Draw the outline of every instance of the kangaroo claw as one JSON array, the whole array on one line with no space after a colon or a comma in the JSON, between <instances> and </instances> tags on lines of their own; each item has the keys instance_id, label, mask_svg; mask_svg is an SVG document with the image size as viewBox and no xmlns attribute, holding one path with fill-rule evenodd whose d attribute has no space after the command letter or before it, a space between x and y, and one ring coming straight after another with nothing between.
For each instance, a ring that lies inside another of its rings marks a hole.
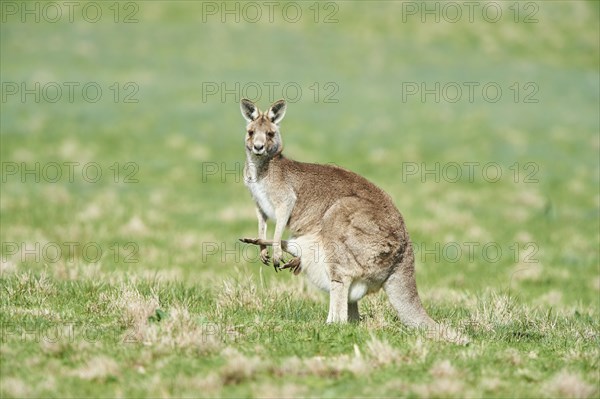
<instances>
[{"instance_id":1,"label":"kangaroo claw","mask_svg":"<svg viewBox=\"0 0 600 399\"><path fill-rule=\"evenodd\" d=\"M287 262L282 266L280 268L281 270L288 269L296 275L299 274L299 273L301 269L300 264L301 262L299 257L294 257Z\"/></svg>"}]
</instances>

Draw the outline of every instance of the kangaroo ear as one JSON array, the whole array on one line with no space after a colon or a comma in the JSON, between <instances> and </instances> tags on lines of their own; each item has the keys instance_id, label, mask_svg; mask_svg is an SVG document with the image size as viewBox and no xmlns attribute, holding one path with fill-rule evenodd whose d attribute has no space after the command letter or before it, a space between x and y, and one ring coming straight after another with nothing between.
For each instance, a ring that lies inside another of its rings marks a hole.
<instances>
[{"instance_id":1,"label":"kangaroo ear","mask_svg":"<svg viewBox=\"0 0 600 399\"><path fill-rule=\"evenodd\" d=\"M249 122L253 121L258 117L260 113L258 109L254 103L247 99L242 99L240 103L241 112L244 118Z\"/></svg>"},{"instance_id":2,"label":"kangaroo ear","mask_svg":"<svg viewBox=\"0 0 600 399\"><path fill-rule=\"evenodd\" d=\"M281 99L272 104L267 112L267 116L273 123L278 124L283 118L285 114L287 106L285 100Z\"/></svg>"}]
</instances>

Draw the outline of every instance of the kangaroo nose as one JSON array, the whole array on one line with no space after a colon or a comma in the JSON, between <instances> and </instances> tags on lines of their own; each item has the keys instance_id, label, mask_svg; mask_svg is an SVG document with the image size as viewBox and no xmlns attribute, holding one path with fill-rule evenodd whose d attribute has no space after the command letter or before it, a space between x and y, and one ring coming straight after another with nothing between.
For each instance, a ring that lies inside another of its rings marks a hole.
<instances>
[{"instance_id":1,"label":"kangaroo nose","mask_svg":"<svg viewBox=\"0 0 600 399\"><path fill-rule=\"evenodd\" d=\"M264 148L264 144L254 144L254 148L256 151L260 151Z\"/></svg>"}]
</instances>

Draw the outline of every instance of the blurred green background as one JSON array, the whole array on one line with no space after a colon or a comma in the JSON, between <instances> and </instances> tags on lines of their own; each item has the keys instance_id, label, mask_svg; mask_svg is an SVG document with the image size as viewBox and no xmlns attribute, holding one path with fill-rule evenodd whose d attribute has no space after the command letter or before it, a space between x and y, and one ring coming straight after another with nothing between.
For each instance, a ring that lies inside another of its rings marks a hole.
<instances>
[{"instance_id":1,"label":"blurred green background","mask_svg":"<svg viewBox=\"0 0 600 399\"><path fill-rule=\"evenodd\" d=\"M389 193L404 216L417 248L417 276L424 301L443 301L461 293L478 295L487 290L509 290L531 305L562 309L598 308L599 272L599 3L595 1L477 2L471 11L461 3L372 1L308 2L277 2L271 14L264 3L159 1L77 3L71 23L66 5L58 1L61 18L44 2L2 2L1 49L1 186L2 274L45 271L60 280L93 266L101 280L124 274L165 278L203 289L241 269L257 275L261 267L251 251L237 244L237 238L257 234L253 205L241 179L244 127L238 104L241 97L248 94L263 109L282 96L288 98L288 111L281 128L287 157L307 162L334 163L366 176ZM54 242L64 251L57 261L41 250ZM94 243L103 253L98 258L83 251L85 243ZM293 279L265 268L265 279ZM24 254L23 247L34 248L39 243L38 257ZM54 163L59 164L62 177L53 183ZM72 182L65 162L76 162ZM80 244L69 259L68 242ZM495 246L487 254L482 248L491 242ZM103 94L93 102L98 86ZM99 168L103 176L91 182ZM455 177L456 164L463 176ZM71 100L67 85L74 87Z\"/></svg>"},{"instance_id":2,"label":"blurred green background","mask_svg":"<svg viewBox=\"0 0 600 399\"><path fill-rule=\"evenodd\" d=\"M262 108L286 94L290 103L282 129L287 156L307 162L335 163L364 175L389 192L405 216L414 241L432 249L439 242L438 260L431 254L421 266L440 278L463 276L466 287L509 285L515 251L508 246L535 243L536 257L544 269L570 273L560 287L566 301L591 300L598 294L583 288L598 269L598 2L479 3L471 9L439 3L401 2L278 3L273 9L259 3L167 2L82 3L71 11L63 4L58 22L54 8L30 3L3 5L2 43L2 228L3 242L98 242L106 255L114 242L137 242L140 262L125 264L101 258L104 269L178 270L187 278L228 271L236 256L203 251L202 242L216 242L221 249L234 249L236 237L256 234L252 204L239 176L244 159L243 126L237 103L242 95L252 96ZM497 263L489 263L478 249L470 262L465 242L498 243L504 250ZM455 263L456 253L441 253L448 242L460 244L465 252ZM54 161L61 165L62 178L53 184L54 170L43 168ZM71 183L65 162L77 162ZM98 167L103 176L91 184L82 173L95 177ZM548 287L526 287L537 295ZM457 163L463 176L454 183ZM103 94L93 103L97 86ZM502 175L495 183L493 178L499 168ZM65 82L72 82L72 98ZM92 161L97 168L83 169Z\"/></svg>"}]
</instances>

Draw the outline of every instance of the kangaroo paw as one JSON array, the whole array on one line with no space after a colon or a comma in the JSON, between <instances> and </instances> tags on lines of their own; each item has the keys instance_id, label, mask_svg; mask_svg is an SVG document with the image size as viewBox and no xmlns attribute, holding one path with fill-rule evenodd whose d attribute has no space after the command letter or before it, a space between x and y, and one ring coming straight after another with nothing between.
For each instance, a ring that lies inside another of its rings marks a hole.
<instances>
[{"instance_id":1,"label":"kangaroo paw","mask_svg":"<svg viewBox=\"0 0 600 399\"><path fill-rule=\"evenodd\" d=\"M301 261L299 257L294 257L287 262L283 265L282 265L280 269L288 269L296 275L300 273L301 269L300 265Z\"/></svg>"}]
</instances>

